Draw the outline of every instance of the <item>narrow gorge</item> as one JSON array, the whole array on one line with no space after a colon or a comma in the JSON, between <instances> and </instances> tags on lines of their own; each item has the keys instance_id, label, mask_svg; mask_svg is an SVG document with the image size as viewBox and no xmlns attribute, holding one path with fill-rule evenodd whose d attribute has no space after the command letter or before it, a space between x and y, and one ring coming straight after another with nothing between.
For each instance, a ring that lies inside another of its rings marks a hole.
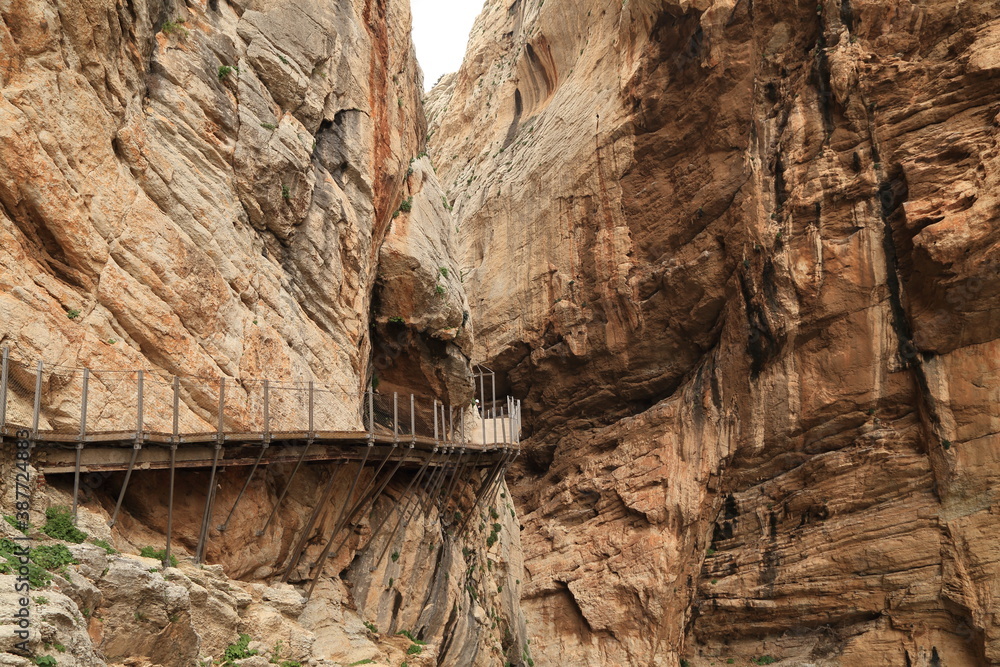
<instances>
[{"instance_id":1,"label":"narrow gorge","mask_svg":"<svg viewBox=\"0 0 1000 667\"><path fill-rule=\"evenodd\" d=\"M23 396L2 399L29 414L34 362L55 369L35 395L36 436L78 420L79 392L55 380L61 368L147 373L148 405L170 405L170 377L212 380L217 394L187 390L177 406L210 432L217 399L222 434L224 391L249 398L260 378L309 388L310 425L302 458L313 444L313 386L333 387L341 430L375 434L374 395L433 401L434 441L489 442L478 416L500 406L503 442L517 442L505 469L446 462L428 478L345 459L270 463L248 477L248 463L178 469L176 484L161 466L89 474L45 473L45 456L32 454L29 524L19 524L18 435L4 429L0 482L0 665L503 666L701 667L715 665L954 667L1000 663L1000 0L620 0L485 0L460 67L425 92L404 0L0 0L0 347L10 350ZM14 542L26 536L38 554L68 554L59 564L35 559L28 652L19 649ZM98 374L92 389L104 417L135 412L129 396ZM387 406L379 424L398 440L399 420ZM176 566L159 553L171 529ZM328 559L324 546L331 531L343 541ZM76 534L65 512L79 503Z\"/></svg>"}]
</instances>

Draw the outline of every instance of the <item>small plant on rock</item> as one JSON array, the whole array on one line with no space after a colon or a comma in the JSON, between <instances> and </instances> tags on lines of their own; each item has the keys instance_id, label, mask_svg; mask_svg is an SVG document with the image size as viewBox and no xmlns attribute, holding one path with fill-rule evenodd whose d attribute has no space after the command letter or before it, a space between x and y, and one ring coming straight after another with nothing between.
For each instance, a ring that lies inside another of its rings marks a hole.
<instances>
[{"instance_id":1,"label":"small plant on rock","mask_svg":"<svg viewBox=\"0 0 1000 667\"><path fill-rule=\"evenodd\" d=\"M231 644L225 649L222 663L223 667L231 667L235 665L235 661L258 655L258 651L249 649L248 646L251 640L250 634L239 634L237 641Z\"/></svg>"},{"instance_id":2,"label":"small plant on rock","mask_svg":"<svg viewBox=\"0 0 1000 667\"><path fill-rule=\"evenodd\" d=\"M69 309L67 312L67 317L72 320L78 318L81 314L79 309Z\"/></svg>"},{"instance_id":3,"label":"small plant on rock","mask_svg":"<svg viewBox=\"0 0 1000 667\"><path fill-rule=\"evenodd\" d=\"M178 37L185 38L189 35L189 31L182 25L186 21L182 18L178 18L171 21L164 22L161 27L161 31L166 35L177 35Z\"/></svg>"},{"instance_id":4,"label":"small plant on rock","mask_svg":"<svg viewBox=\"0 0 1000 667\"><path fill-rule=\"evenodd\" d=\"M95 538L91 539L91 543L103 549L110 555L117 554L118 552L115 548L111 546L108 542L102 539Z\"/></svg>"},{"instance_id":5,"label":"small plant on rock","mask_svg":"<svg viewBox=\"0 0 1000 667\"><path fill-rule=\"evenodd\" d=\"M45 513L46 518L46 522L41 531L52 538L78 544L83 542L87 538L87 534L73 526L73 518L71 512L67 507L61 506L54 506L47 509Z\"/></svg>"},{"instance_id":6,"label":"small plant on rock","mask_svg":"<svg viewBox=\"0 0 1000 667\"><path fill-rule=\"evenodd\" d=\"M145 546L140 551L140 556L148 558L152 558L162 562L166 557L166 549L160 549L158 550L151 546ZM178 565L178 559L171 553L170 560L170 566L176 568Z\"/></svg>"},{"instance_id":7,"label":"small plant on rock","mask_svg":"<svg viewBox=\"0 0 1000 667\"><path fill-rule=\"evenodd\" d=\"M231 73L235 71L238 73L238 68L232 66L224 65L219 67L217 72L219 80L222 81L226 80Z\"/></svg>"}]
</instances>

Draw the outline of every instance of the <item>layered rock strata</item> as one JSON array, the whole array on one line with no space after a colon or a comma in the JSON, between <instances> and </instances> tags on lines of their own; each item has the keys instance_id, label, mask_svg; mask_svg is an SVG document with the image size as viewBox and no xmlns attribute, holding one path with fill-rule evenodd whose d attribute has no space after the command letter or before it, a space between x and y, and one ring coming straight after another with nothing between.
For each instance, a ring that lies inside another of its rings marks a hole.
<instances>
[{"instance_id":1,"label":"layered rock strata","mask_svg":"<svg viewBox=\"0 0 1000 667\"><path fill-rule=\"evenodd\" d=\"M525 604L537 664L702 665L774 659L790 665L1000 665L1000 631L993 603L1000 571L997 486L1000 254L997 198L1000 52L998 3L824 1L810 4L734 1L518 2L488 2L474 29L464 65L435 88L428 102L432 153L458 218L479 357L501 373L525 405L530 451L513 484L524 522Z\"/></svg>"}]
</instances>

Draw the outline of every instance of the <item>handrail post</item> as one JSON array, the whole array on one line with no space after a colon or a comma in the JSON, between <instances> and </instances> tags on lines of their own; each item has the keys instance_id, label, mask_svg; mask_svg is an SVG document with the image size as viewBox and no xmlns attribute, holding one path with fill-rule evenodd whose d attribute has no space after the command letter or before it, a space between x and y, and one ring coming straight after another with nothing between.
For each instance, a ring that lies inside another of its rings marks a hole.
<instances>
[{"instance_id":1,"label":"handrail post","mask_svg":"<svg viewBox=\"0 0 1000 667\"><path fill-rule=\"evenodd\" d=\"M499 444L498 435L497 412L494 401L492 411L493 432L494 444Z\"/></svg>"},{"instance_id":2,"label":"handrail post","mask_svg":"<svg viewBox=\"0 0 1000 667\"><path fill-rule=\"evenodd\" d=\"M437 400L436 397L433 401L434 423L434 438L436 444L438 441L438 417Z\"/></svg>"},{"instance_id":3,"label":"handrail post","mask_svg":"<svg viewBox=\"0 0 1000 667\"><path fill-rule=\"evenodd\" d=\"M314 439L314 381L310 380L308 384L308 438L310 441Z\"/></svg>"},{"instance_id":4,"label":"handrail post","mask_svg":"<svg viewBox=\"0 0 1000 667\"><path fill-rule=\"evenodd\" d=\"M369 388L368 393L369 434L369 444L374 443L375 437L374 410L374 388Z\"/></svg>"},{"instance_id":5,"label":"handrail post","mask_svg":"<svg viewBox=\"0 0 1000 667\"><path fill-rule=\"evenodd\" d=\"M394 444L399 441L398 434L398 393L393 391L393 440Z\"/></svg>"},{"instance_id":6,"label":"handrail post","mask_svg":"<svg viewBox=\"0 0 1000 667\"><path fill-rule=\"evenodd\" d=\"M270 426L269 403L269 395L270 393L269 380L265 379L263 387L264 394L263 417L263 442L265 447L269 446L270 438Z\"/></svg>"},{"instance_id":7,"label":"handrail post","mask_svg":"<svg viewBox=\"0 0 1000 667\"><path fill-rule=\"evenodd\" d=\"M224 439L224 415L225 395L226 377L220 377L219 392L219 399L217 421L217 442L221 444Z\"/></svg>"},{"instance_id":8,"label":"handrail post","mask_svg":"<svg viewBox=\"0 0 1000 667\"><path fill-rule=\"evenodd\" d=\"M465 413L463 408L459 413L460 417L460 440L463 446L463 450L466 442L466 436L464 415Z\"/></svg>"},{"instance_id":9,"label":"handrail post","mask_svg":"<svg viewBox=\"0 0 1000 667\"><path fill-rule=\"evenodd\" d=\"M41 394L42 388L43 366L43 361L39 360L37 366L35 391L33 408L32 429L32 438L33 442L37 440L39 427Z\"/></svg>"},{"instance_id":10,"label":"handrail post","mask_svg":"<svg viewBox=\"0 0 1000 667\"><path fill-rule=\"evenodd\" d=\"M9 347L5 346L2 349L2 367L0 367L0 432L1 434L6 425L7 399L7 394L9 367Z\"/></svg>"},{"instance_id":11,"label":"handrail post","mask_svg":"<svg viewBox=\"0 0 1000 667\"><path fill-rule=\"evenodd\" d=\"M138 383L137 388L137 424L135 438L136 443L141 443L143 440L144 412L144 370L137 370Z\"/></svg>"},{"instance_id":12,"label":"handrail post","mask_svg":"<svg viewBox=\"0 0 1000 667\"><path fill-rule=\"evenodd\" d=\"M84 369L83 374L81 401L81 413L80 430L78 439L81 443L86 439L87 405L88 401L90 369Z\"/></svg>"},{"instance_id":13,"label":"handrail post","mask_svg":"<svg viewBox=\"0 0 1000 667\"><path fill-rule=\"evenodd\" d=\"M501 421L500 419L501 424L502 436L504 445L506 448L507 441L506 424L506 420L504 416L504 413L501 409Z\"/></svg>"},{"instance_id":14,"label":"handrail post","mask_svg":"<svg viewBox=\"0 0 1000 667\"><path fill-rule=\"evenodd\" d=\"M172 383L173 396L172 405L172 436L171 443L176 444L179 440L179 393L180 385L179 378L175 376Z\"/></svg>"},{"instance_id":15,"label":"handrail post","mask_svg":"<svg viewBox=\"0 0 1000 667\"><path fill-rule=\"evenodd\" d=\"M454 418L454 406L449 405L448 417L448 421L449 441L454 443L455 439Z\"/></svg>"},{"instance_id":16,"label":"handrail post","mask_svg":"<svg viewBox=\"0 0 1000 667\"><path fill-rule=\"evenodd\" d=\"M415 397L411 392L410 399L410 419L411 441L411 446L416 440L415 406Z\"/></svg>"},{"instance_id":17,"label":"handrail post","mask_svg":"<svg viewBox=\"0 0 1000 667\"><path fill-rule=\"evenodd\" d=\"M479 416L481 420L482 428L482 442L485 447L487 440L485 412L485 383L484 385L485 374L480 371L479 377L480 393Z\"/></svg>"}]
</instances>

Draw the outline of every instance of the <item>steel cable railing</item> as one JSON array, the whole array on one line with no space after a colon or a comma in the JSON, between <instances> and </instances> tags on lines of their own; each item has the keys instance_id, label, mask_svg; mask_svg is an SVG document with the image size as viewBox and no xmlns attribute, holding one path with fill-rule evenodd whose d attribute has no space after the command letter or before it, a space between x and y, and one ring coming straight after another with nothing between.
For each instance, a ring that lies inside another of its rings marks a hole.
<instances>
[{"instance_id":1,"label":"steel cable railing","mask_svg":"<svg viewBox=\"0 0 1000 667\"><path fill-rule=\"evenodd\" d=\"M137 443L151 436L183 438L214 436L270 440L274 435L314 439L320 433L366 433L369 438L392 438L400 442L420 438L463 444L499 445L518 441L519 404L510 398L505 402L483 392L475 410L446 405L426 396L353 391L335 382L189 377L172 377L159 370L121 370L79 369L17 359L3 347L3 374L0 378L0 427L30 429L35 437L48 434L63 440L87 441L88 436L119 434L123 440L135 439ZM482 376L477 376L479 388L484 387Z\"/></svg>"}]
</instances>

